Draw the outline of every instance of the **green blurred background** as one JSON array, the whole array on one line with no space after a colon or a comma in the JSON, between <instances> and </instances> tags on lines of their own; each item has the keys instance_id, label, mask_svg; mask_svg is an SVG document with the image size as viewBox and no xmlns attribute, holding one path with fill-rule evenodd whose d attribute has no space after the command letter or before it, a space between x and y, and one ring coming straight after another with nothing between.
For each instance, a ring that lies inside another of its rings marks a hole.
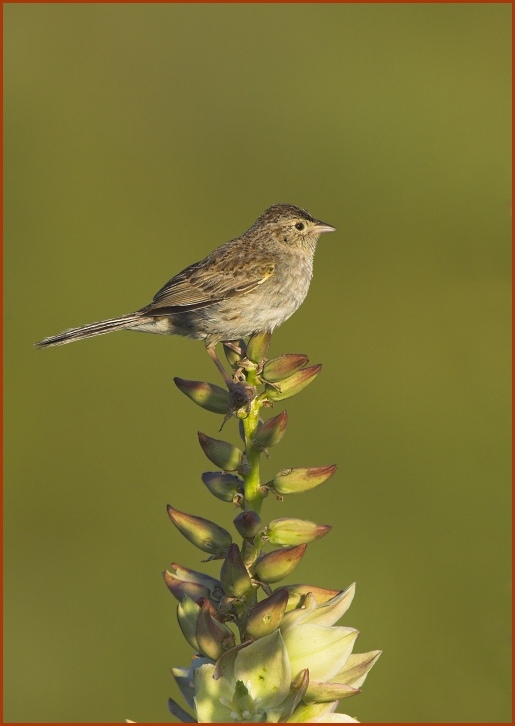
<instances>
[{"instance_id":1,"label":"green blurred background","mask_svg":"<svg viewBox=\"0 0 515 726\"><path fill-rule=\"evenodd\" d=\"M172 560L199 569L202 555L182 539L166 516L166 502L231 527L234 510L209 496L199 476L210 467L198 447L197 428L216 437L220 420L190 403L172 384L173 375L220 382L201 344L181 339L123 333L37 353L31 343L64 328L131 311L145 304L169 277L248 227L267 206L280 200L298 204L339 229L319 242L311 291L301 310L275 334L270 353L304 352L325 367L314 385L286 405L291 419L287 436L265 465L265 478L285 466L339 464L339 472L323 487L302 497L266 501L265 516L302 516L335 526L329 537L311 546L292 580L340 589L357 580L357 596L344 622L362 631L356 651L384 650L359 697L342 703L341 710L365 722L506 722L510 720L510 470L509 463L510 199L510 4L156 5L5 4L5 335L6 470L5 485L5 721L21 722L168 721L167 696L179 697L168 668L188 663L190 655L175 620L175 602L162 583L161 572ZM223 434L236 444L235 424L228 424Z\"/></svg>"}]
</instances>

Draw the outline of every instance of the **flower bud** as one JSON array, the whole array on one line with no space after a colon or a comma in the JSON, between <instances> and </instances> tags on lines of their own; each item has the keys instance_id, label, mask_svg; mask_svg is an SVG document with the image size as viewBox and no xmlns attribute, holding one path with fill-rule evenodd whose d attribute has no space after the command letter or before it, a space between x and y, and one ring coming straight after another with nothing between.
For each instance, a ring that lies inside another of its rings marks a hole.
<instances>
[{"instance_id":1,"label":"flower bud","mask_svg":"<svg viewBox=\"0 0 515 726\"><path fill-rule=\"evenodd\" d=\"M229 395L227 391L216 385L204 382L187 380L175 376L174 381L179 389L193 401L203 408L209 411L220 414L226 414L229 409Z\"/></svg>"},{"instance_id":2,"label":"flower bud","mask_svg":"<svg viewBox=\"0 0 515 726\"><path fill-rule=\"evenodd\" d=\"M336 465L322 467L298 468L284 469L277 474L271 482L267 485L279 495L283 495L304 492L314 488L322 483L332 476L336 469Z\"/></svg>"},{"instance_id":3,"label":"flower bud","mask_svg":"<svg viewBox=\"0 0 515 726\"><path fill-rule=\"evenodd\" d=\"M233 543L229 548L228 552L222 565L220 575L223 588L226 596L231 597L239 598L252 589L251 579L248 572L242 560L240 551L237 545Z\"/></svg>"},{"instance_id":4,"label":"flower bud","mask_svg":"<svg viewBox=\"0 0 515 726\"><path fill-rule=\"evenodd\" d=\"M219 580L204 573L193 570L182 566L175 563L171 563L169 572L165 571L165 582L170 587L169 582L171 578L184 584L201 587L205 592L198 597L207 597L212 600L219 601L223 595L223 591L221 583ZM199 599L189 595L193 599ZM182 597L177 599L182 600ZM174 582L176 588L177 586Z\"/></svg>"},{"instance_id":5,"label":"flower bud","mask_svg":"<svg viewBox=\"0 0 515 726\"><path fill-rule=\"evenodd\" d=\"M294 569L301 559L306 549L307 545L303 544L295 547L290 547L273 551L262 556L257 562L255 570L256 575L259 580L269 583L277 582L289 575Z\"/></svg>"},{"instance_id":6,"label":"flower bud","mask_svg":"<svg viewBox=\"0 0 515 726\"><path fill-rule=\"evenodd\" d=\"M257 430L252 440L253 447L258 450L262 450L275 445L280 442L284 435L286 430L288 420L286 411L284 411L280 414L270 419Z\"/></svg>"},{"instance_id":7,"label":"flower bud","mask_svg":"<svg viewBox=\"0 0 515 726\"><path fill-rule=\"evenodd\" d=\"M214 496L223 501L235 503L243 493L243 481L238 477L227 473L213 472L206 472L202 474L202 480L208 489Z\"/></svg>"},{"instance_id":8,"label":"flower bud","mask_svg":"<svg viewBox=\"0 0 515 726\"><path fill-rule=\"evenodd\" d=\"M223 346L226 358L230 366L234 369L238 367L239 363L246 355L246 343L241 339L237 341L233 341L237 344L241 351L241 354L237 353L234 349L224 343Z\"/></svg>"},{"instance_id":9,"label":"flower bud","mask_svg":"<svg viewBox=\"0 0 515 726\"><path fill-rule=\"evenodd\" d=\"M201 432L198 432L198 436L201 447L209 460L224 471L233 471L237 470L241 462L242 452L236 447L227 442L212 438Z\"/></svg>"},{"instance_id":10,"label":"flower bud","mask_svg":"<svg viewBox=\"0 0 515 726\"><path fill-rule=\"evenodd\" d=\"M231 535L226 530L209 520L199 517L181 512L168 505L167 509L169 517L182 534L193 544L201 550L210 554L215 558L219 558L224 557L232 541Z\"/></svg>"},{"instance_id":11,"label":"flower bud","mask_svg":"<svg viewBox=\"0 0 515 726\"><path fill-rule=\"evenodd\" d=\"M247 540L251 540L259 533L262 528L262 521L258 514L251 510L247 510L241 512L233 521L236 529L243 538Z\"/></svg>"},{"instance_id":12,"label":"flower bud","mask_svg":"<svg viewBox=\"0 0 515 726\"><path fill-rule=\"evenodd\" d=\"M186 582L173 576L171 572L166 570L163 572L165 583L175 598L181 602L185 595L195 601L199 600L201 598L209 598L209 589L198 583L190 582Z\"/></svg>"},{"instance_id":13,"label":"flower bud","mask_svg":"<svg viewBox=\"0 0 515 726\"><path fill-rule=\"evenodd\" d=\"M266 397L272 401L281 401L295 395L304 389L309 383L313 381L320 371L322 366L319 364L302 369L280 382L280 390L268 386L266 392Z\"/></svg>"},{"instance_id":14,"label":"flower bud","mask_svg":"<svg viewBox=\"0 0 515 726\"><path fill-rule=\"evenodd\" d=\"M285 354L267 361L263 368L261 376L266 382L278 382L290 376L304 367L308 361L308 357L303 354Z\"/></svg>"},{"instance_id":15,"label":"flower bud","mask_svg":"<svg viewBox=\"0 0 515 726\"><path fill-rule=\"evenodd\" d=\"M216 611L207 599L201 606L197 620L195 636L199 647L200 652L213 660L217 660L225 651L235 646L235 637L232 631L224 624L219 621L216 617Z\"/></svg>"},{"instance_id":16,"label":"flower bud","mask_svg":"<svg viewBox=\"0 0 515 726\"><path fill-rule=\"evenodd\" d=\"M268 349L271 338L271 333L269 332L255 334L248 340L246 356L252 361L259 364L263 359Z\"/></svg>"},{"instance_id":17,"label":"flower bud","mask_svg":"<svg viewBox=\"0 0 515 726\"><path fill-rule=\"evenodd\" d=\"M332 528L330 525L317 525L311 522L300 519L292 518L278 518L269 523L266 529L265 534L271 544L283 546L290 545L305 544L325 536Z\"/></svg>"},{"instance_id":18,"label":"flower bud","mask_svg":"<svg viewBox=\"0 0 515 726\"><path fill-rule=\"evenodd\" d=\"M184 636L188 643L198 652L199 648L195 633L196 633L196 626L200 611L200 606L190 598L185 596L182 601L178 606L177 614L179 625Z\"/></svg>"},{"instance_id":19,"label":"flower bud","mask_svg":"<svg viewBox=\"0 0 515 726\"><path fill-rule=\"evenodd\" d=\"M288 598L288 591L284 588L279 588L275 593L261 601L254 607L247 620L245 629L246 635L254 640L264 637L278 628L286 609Z\"/></svg>"}]
</instances>

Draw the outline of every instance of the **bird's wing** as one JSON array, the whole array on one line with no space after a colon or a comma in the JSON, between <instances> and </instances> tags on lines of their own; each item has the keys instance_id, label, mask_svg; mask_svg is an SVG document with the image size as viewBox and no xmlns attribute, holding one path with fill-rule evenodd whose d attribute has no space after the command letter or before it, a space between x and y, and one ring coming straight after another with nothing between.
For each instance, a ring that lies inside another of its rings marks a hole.
<instances>
[{"instance_id":1,"label":"bird's wing","mask_svg":"<svg viewBox=\"0 0 515 726\"><path fill-rule=\"evenodd\" d=\"M144 310L149 313L181 312L207 306L225 299L246 294L262 284L274 274L275 266L272 259L251 260L248 256L238 252L235 248L225 251L223 248L204 260L189 267L167 282L155 296L152 303Z\"/></svg>"}]
</instances>

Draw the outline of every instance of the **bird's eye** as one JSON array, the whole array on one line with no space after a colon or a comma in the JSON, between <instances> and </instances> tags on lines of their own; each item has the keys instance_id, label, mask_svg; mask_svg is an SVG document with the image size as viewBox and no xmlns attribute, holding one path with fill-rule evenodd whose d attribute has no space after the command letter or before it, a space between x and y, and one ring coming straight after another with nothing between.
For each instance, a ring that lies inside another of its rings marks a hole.
<instances>
[{"instance_id":1,"label":"bird's eye","mask_svg":"<svg viewBox=\"0 0 515 726\"><path fill-rule=\"evenodd\" d=\"M300 222L299 222L295 224L296 229L300 231L304 229L304 224Z\"/></svg>"}]
</instances>

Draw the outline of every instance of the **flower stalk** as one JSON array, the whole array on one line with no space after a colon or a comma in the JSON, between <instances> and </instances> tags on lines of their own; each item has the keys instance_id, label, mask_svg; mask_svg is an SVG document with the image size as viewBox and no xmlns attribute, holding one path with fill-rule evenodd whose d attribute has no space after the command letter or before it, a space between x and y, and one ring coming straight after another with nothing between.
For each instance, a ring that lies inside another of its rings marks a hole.
<instances>
[{"instance_id":1,"label":"flower stalk","mask_svg":"<svg viewBox=\"0 0 515 726\"><path fill-rule=\"evenodd\" d=\"M185 538L213 560L222 559L219 579L176 564L164 574L167 587L178 601L178 621L183 634L195 652L190 667L172 669L177 684L194 716L170 699L168 708L183 722L215 723L220 722L356 722L352 717L334 712L340 700L360 693L363 681L381 653L352 654L358 631L336 624L353 601L354 584L344 590L332 590L304 584L277 585L294 571L310 544L329 533L331 526L285 516L267 522L262 520L262 504L270 493L280 500L291 494L310 491L334 475L335 465L281 469L266 485L260 479L260 459L285 436L288 420L285 410L263 421L264 410L302 391L320 373L321 365L308 366L307 355L289 353L268 361L265 357L270 341L270 333L223 346L234 377L227 390L213 384L176 378L176 386L200 407L224 416L222 426L233 418L238 424L244 449L199 432L199 442L205 454L219 471L205 472L201 480L215 497L241 509L233 523L239 545L228 530L209 520L168 507L170 519Z\"/></svg>"}]
</instances>

